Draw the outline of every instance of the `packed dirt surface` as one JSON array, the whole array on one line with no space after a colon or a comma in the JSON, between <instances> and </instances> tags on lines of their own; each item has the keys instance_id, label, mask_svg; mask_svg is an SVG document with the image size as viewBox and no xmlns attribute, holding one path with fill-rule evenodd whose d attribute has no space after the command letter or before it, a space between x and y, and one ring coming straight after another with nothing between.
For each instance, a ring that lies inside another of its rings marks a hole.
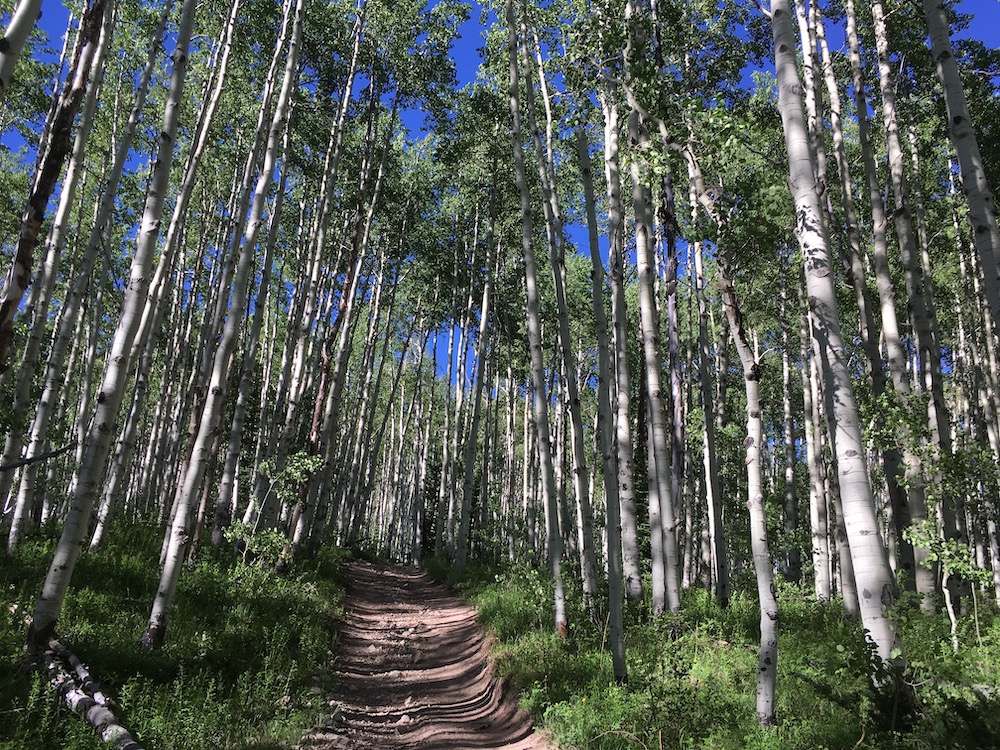
<instances>
[{"instance_id":1,"label":"packed dirt surface","mask_svg":"<svg viewBox=\"0 0 1000 750\"><path fill-rule=\"evenodd\" d=\"M476 619L475 612L418 568L353 562L345 566L348 582L345 619L341 626L334 692L329 698L339 707L327 726L310 732L299 745L303 750L454 749L552 750L554 746L533 731L530 716L516 706L516 697L508 693L496 675L489 654L489 642Z\"/></svg>"}]
</instances>

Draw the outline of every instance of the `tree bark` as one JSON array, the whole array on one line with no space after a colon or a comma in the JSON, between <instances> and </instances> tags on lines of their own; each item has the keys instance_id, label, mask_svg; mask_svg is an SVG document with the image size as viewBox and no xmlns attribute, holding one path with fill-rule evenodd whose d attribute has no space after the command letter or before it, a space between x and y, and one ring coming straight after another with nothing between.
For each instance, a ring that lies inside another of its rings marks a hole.
<instances>
[{"instance_id":1,"label":"tree bark","mask_svg":"<svg viewBox=\"0 0 1000 750\"><path fill-rule=\"evenodd\" d=\"M796 235L804 257L810 316L814 322L813 335L820 355L829 430L840 471L840 486L864 626L876 646L879 657L886 665L900 666L902 651L893 626L882 609L895 599L894 583L880 536L867 469L856 401L844 351L827 240L824 234L814 166L800 95L801 87L796 63L791 9L787 0L771 0L771 12L779 95L779 105L789 162L789 185L796 208Z\"/></svg>"},{"instance_id":2,"label":"tree bark","mask_svg":"<svg viewBox=\"0 0 1000 750\"><path fill-rule=\"evenodd\" d=\"M950 28L944 3L940 0L923 0L924 13L931 44L931 53L942 88L947 112L949 136L957 152L963 190L967 198L973 238L983 270L985 295L992 314L994 326L1000 329L1000 229L998 225L994 195L985 173L974 126L969 113L964 90L950 40Z\"/></svg>"},{"instance_id":3,"label":"tree bark","mask_svg":"<svg viewBox=\"0 0 1000 750\"><path fill-rule=\"evenodd\" d=\"M515 175L521 202L521 236L524 258L526 293L526 319L529 343L535 420L538 438L537 443L540 465L542 499L545 509L547 532L547 553L550 571L554 585L554 621L556 633L564 637L567 631L566 606L561 570L561 539L558 526L558 511L549 430L549 419L543 356L531 211L531 200L524 161L519 94L520 76L518 68L517 33L512 0L505 0L508 33L509 81L508 96L513 130L512 134Z\"/></svg>"},{"instance_id":4,"label":"tree bark","mask_svg":"<svg viewBox=\"0 0 1000 750\"><path fill-rule=\"evenodd\" d=\"M605 495L607 552L606 556L609 599L609 633L614 679L623 684L627 678L623 614L624 577L622 555L622 527L614 436L612 432L613 422L610 393L611 377L611 357L604 301L604 293L606 273L600 256L594 191L588 140L583 126L578 129L578 154L584 191L584 199L588 230L588 244L591 258L592 306L596 324L598 359L598 413L597 428L601 461L601 471Z\"/></svg>"},{"instance_id":5,"label":"tree bark","mask_svg":"<svg viewBox=\"0 0 1000 750\"><path fill-rule=\"evenodd\" d=\"M24 46L41 13L42 0L22 0L17 7L0 42L0 103L5 98L10 88L14 70Z\"/></svg>"},{"instance_id":6,"label":"tree bark","mask_svg":"<svg viewBox=\"0 0 1000 750\"><path fill-rule=\"evenodd\" d=\"M154 161L155 165L146 198L123 309L111 344L94 414L88 432L82 461L68 515L33 616L27 639L29 650L39 651L54 633L58 616L79 554L90 513L106 463L115 424L124 395L134 339L148 291L150 270L168 186L188 61L188 50L194 22L195 0L184 0L179 22L169 89Z\"/></svg>"},{"instance_id":7,"label":"tree bark","mask_svg":"<svg viewBox=\"0 0 1000 750\"><path fill-rule=\"evenodd\" d=\"M51 194L54 190L66 158L71 152L73 121L87 91L92 63L98 54L100 33L105 24L105 9L107 0L95 0L85 13L82 20L71 72L62 93L55 102L48 139L43 144L44 154L33 180L22 219L13 261L0 297L0 373L8 368L9 349L12 343L14 317L22 298L30 283L35 245ZM3 75L4 59L0 59L0 99L6 88ZM30 0L22 1L26 14L32 11ZM20 13L16 13L12 23L20 28ZM10 43L6 36L3 41Z\"/></svg>"},{"instance_id":8,"label":"tree bark","mask_svg":"<svg viewBox=\"0 0 1000 750\"><path fill-rule=\"evenodd\" d=\"M729 277L725 259L720 257L720 286L724 308L743 369L747 402L747 436L744 442L748 486L747 506L750 518L750 538L760 611L760 646L758 664L756 699L757 717L761 726L773 728L776 724L775 709L778 648L778 609L774 585L774 571L768 545L761 461L761 451L764 445L762 410L760 395L761 368L747 340L733 282Z\"/></svg>"},{"instance_id":9,"label":"tree bark","mask_svg":"<svg viewBox=\"0 0 1000 750\"><path fill-rule=\"evenodd\" d=\"M609 271L611 291L611 311L614 353L615 398L614 428L617 454L617 484L621 509L623 570L627 597L634 601L642 598L642 583L638 537L638 523L634 492L632 431L631 427L627 316L625 296L623 215L618 141L619 135L618 107L613 93L605 85L600 94L604 117L605 169L608 204Z\"/></svg>"}]
</instances>

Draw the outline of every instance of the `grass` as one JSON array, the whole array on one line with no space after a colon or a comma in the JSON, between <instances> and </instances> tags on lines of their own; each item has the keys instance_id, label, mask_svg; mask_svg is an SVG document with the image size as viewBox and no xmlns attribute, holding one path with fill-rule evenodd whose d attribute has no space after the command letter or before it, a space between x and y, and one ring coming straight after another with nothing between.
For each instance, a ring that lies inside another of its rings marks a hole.
<instances>
[{"instance_id":1,"label":"grass","mask_svg":"<svg viewBox=\"0 0 1000 750\"><path fill-rule=\"evenodd\" d=\"M1000 700L979 698L969 685L1000 686L1000 620L994 608L984 613L981 599L978 637L972 616L961 621L959 654L953 654L945 615L924 616L904 600L896 615L910 662L900 692L875 690L871 678L871 655L858 622L846 617L839 602L819 603L795 586L781 583L777 729L760 730L755 719L755 681L759 632L757 601L752 591L737 594L728 608L720 608L704 591L685 591L683 611L651 619L647 604L632 605L626 615L629 681L620 687L613 682L605 619L590 617L581 607L579 593L570 585L571 620L568 638L560 639L553 633L550 586L540 571L515 567L503 572L475 567L458 574L440 561L429 562L430 571L453 586L477 608L481 621L497 636L499 669L522 689L522 702L554 736L563 750L685 749L714 750L835 750L861 748L930 750L1000 748Z\"/></svg>"},{"instance_id":2,"label":"grass","mask_svg":"<svg viewBox=\"0 0 1000 750\"><path fill-rule=\"evenodd\" d=\"M551 731L563 750L734 750L967 749L1000 747L1000 700L980 698L970 685L1000 688L1000 616L980 598L978 627L972 616L960 620L958 654L952 652L948 620L944 615L924 616L905 600L895 613L908 654L907 683L898 695L881 693L872 687L870 654L857 621L845 617L838 603L819 603L793 585L781 584L777 730L765 731L756 726L754 688L757 653L757 603L752 593L736 593L729 608L721 609L704 591L686 591L683 611L652 619L646 604L632 605L626 615L629 682L620 686L613 683L605 618L584 612L577 584L569 581L570 627L566 639L552 633L551 586L543 572L522 566L501 571L473 566L460 575L438 560L426 566L475 604L483 623L497 636L499 668L521 688L524 704ZM60 638L92 668L126 724L149 749L180 750L209 747L231 750L277 750L294 746L307 728L325 720L333 710L324 700L341 600L338 565L348 552L325 548L300 561L283 575L241 561L228 550L206 551L202 560L184 571L163 649L142 654L138 648L158 579L159 532L150 526L114 529L102 551L82 555L60 621ZM45 681L24 669L22 647L27 622L51 556L55 538L39 534L12 557L0 558L0 750L88 750L102 747L93 730L59 704Z\"/></svg>"},{"instance_id":3,"label":"grass","mask_svg":"<svg viewBox=\"0 0 1000 750\"><path fill-rule=\"evenodd\" d=\"M115 528L100 551L81 555L60 619L59 638L79 655L117 705L120 719L147 748L181 750L210 747L231 750L275 750L295 745L306 729L322 721L332 710L323 700L334 644L334 624L342 598L337 569L344 552L323 548L282 575L240 560L228 550L206 550L201 560L183 572L163 649L142 653L138 648L158 582L159 531L151 526ZM103 746L91 728L59 704L44 678L25 668L22 652L28 617L39 593L54 544L51 534L31 538L14 557L0 557L0 750L83 750Z\"/></svg>"}]
</instances>

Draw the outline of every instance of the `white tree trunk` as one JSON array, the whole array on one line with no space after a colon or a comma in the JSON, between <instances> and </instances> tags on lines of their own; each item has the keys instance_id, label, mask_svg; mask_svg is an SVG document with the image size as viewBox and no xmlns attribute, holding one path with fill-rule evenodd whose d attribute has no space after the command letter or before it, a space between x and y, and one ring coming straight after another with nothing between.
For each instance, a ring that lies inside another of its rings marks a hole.
<instances>
[{"instance_id":1,"label":"white tree trunk","mask_svg":"<svg viewBox=\"0 0 1000 750\"><path fill-rule=\"evenodd\" d=\"M210 388L171 526L165 564L146 630L140 644L146 649L162 644L182 564L187 540L188 518L192 502L199 493L208 462L215 457L211 450L212 441L217 437L217 424L226 400L229 365L243 322L251 271L265 204L277 166L278 149L296 78L300 36L304 11L304 0L297 1L282 85L270 126L266 152L247 221L233 284L232 298L221 341L215 354Z\"/></svg>"},{"instance_id":2,"label":"white tree trunk","mask_svg":"<svg viewBox=\"0 0 1000 750\"><path fill-rule=\"evenodd\" d=\"M0 103L5 98L9 90L15 67L30 33L41 14L42 0L22 0L17 7L3 36L0 55Z\"/></svg>"},{"instance_id":3,"label":"white tree trunk","mask_svg":"<svg viewBox=\"0 0 1000 750\"><path fill-rule=\"evenodd\" d=\"M600 95L604 118L605 170L608 204L609 271L611 291L611 311L614 352L615 402L614 427L617 455L617 484L621 511L623 571L627 596L633 600L642 599L642 589L637 514L634 497L632 432L629 405L628 337L624 283L623 215L618 141L619 133L618 110L614 94L603 90Z\"/></svg>"},{"instance_id":4,"label":"white tree trunk","mask_svg":"<svg viewBox=\"0 0 1000 750\"><path fill-rule=\"evenodd\" d=\"M83 456L68 515L38 602L28 636L29 648L41 648L54 633L58 616L77 560L93 503L105 468L116 421L125 390L134 339L148 292L150 272L168 186L188 61L188 50L194 22L195 0L184 0L178 28L169 89L154 161L155 166L149 183L123 308L109 351L95 411L88 432Z\"/></svg>"},{"instance_id":5,"label":"white tree trunk","mask_svg":"<svg viewBox=\"0 0 1000 750\"><path fill-rule=\"evenodd\" d=\"M509 81L508 95L513 127L513 153L516 178L521 201L521 235L525 269L526 297L526 317L530 354L535 419L538 438L537 445L540 463L542 500L545 508L548 544L547 552L550 571L554 584L554 621L556 633L564 636L567 630L566 605L561 570L562 545L558 525L558 510L550 441L548 403L542 343L533 234L531 216L531 200L524 162L519 94L519 80L517 46L517 35L512 0L505 1L508 32Z\"/></svg>"},{"instance_id":6,"label":"white tree trunk","mask_svg":"<svg viewBox=\"0 0 1000 750\"><path fill-rule=\"evenodd\" d=\"M789 185L796 208L796 234L804 258L810 315L814 322L813 335L822 359L823 391L832 442L840 472L841 495L854 566L863 624L884 663L900 664L901 648L894 627L883 609L895 600L894 582L881 539L869 479L856 401L844 351L827 240L822 228L821 208L800 94L801 88L797 67L791 9L787 0L772 0L771 12L779 95L779 105L789 163Z\"/></svg>"},{"instance_id":7,"label":"white tree trunk","mask_svg":"<svg viewBox=\"0 0 1000 750\"><path fill-rule=\"evenodd\" d=\"M771 727L776 725L775 711L778 645L778 609L774 585L774 570L768 544L761 461L761 454L764 444L762 409L760 394L761 369L757 358L748 343L734 289L723 259L720 265L720 285L723 303L743 369L747 402L747 436L744 442L746 461L750 541L760 609L760 642L756 696L757 718L761 726Z\"/></svg>"},{"instance_id":8,"label":"white tree trunk","mask_svg":"<svg viewBox=\"0 0 1000 750\"><path fill-rule=\"evenodd\" d=\"M605 495L607 552L606 556L609 600L609 635L615 681L623 684L627 678L623 616L624 576L622 554L622 528L617 465L610 394L612 365L604 298L606 272L600 256L594 191L588 140L584 128L578 129L578 155L580 164L588 229L588 242L591 256L592 306L596 324L598 359L598 416L597 420L598 446L601 457L601 471Z\"/></svg>"},{"instance_id":9,"label":"white tree trunk","mask_svg":"<svg viewBox=\"0 0 1000 750\"><path fill-rule=\"evenodd\" d=\"M922 0L931 46L931 52L944 95L950 137L958 155L963 189L968 202L973 238L982 266L985 283L984 292L992 313L994 325L1000 328L1000 229L998 225L995 200L984 170L974 126L969 113L964 90L950 40L950 29L944 4L939 0Z\"/></svg>"}]
</instances>

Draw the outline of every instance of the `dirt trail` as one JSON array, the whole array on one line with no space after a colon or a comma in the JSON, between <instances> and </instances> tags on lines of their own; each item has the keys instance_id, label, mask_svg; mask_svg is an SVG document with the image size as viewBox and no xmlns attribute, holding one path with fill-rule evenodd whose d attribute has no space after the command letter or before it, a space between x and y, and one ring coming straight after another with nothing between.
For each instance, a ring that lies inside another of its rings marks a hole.
<instances>
[{"instance_id":1,"label":"dirt trail","mask_svg":"<svg viewBox=\"0 0 1000 750\"><path fill-rule=\"evenodd\" d=\"M299 748L325 750L413 749L428 750L464 749L551 750L555 747L533 731L530 716L520 709L498 680L489 656L489 644L471 608L417 568L353 562L346 567L348 579L345 620L341 625L335 689L330 698L338 703L341 711L331 726L315 730L304 738Z\"/></svg>"}]
</instances>

